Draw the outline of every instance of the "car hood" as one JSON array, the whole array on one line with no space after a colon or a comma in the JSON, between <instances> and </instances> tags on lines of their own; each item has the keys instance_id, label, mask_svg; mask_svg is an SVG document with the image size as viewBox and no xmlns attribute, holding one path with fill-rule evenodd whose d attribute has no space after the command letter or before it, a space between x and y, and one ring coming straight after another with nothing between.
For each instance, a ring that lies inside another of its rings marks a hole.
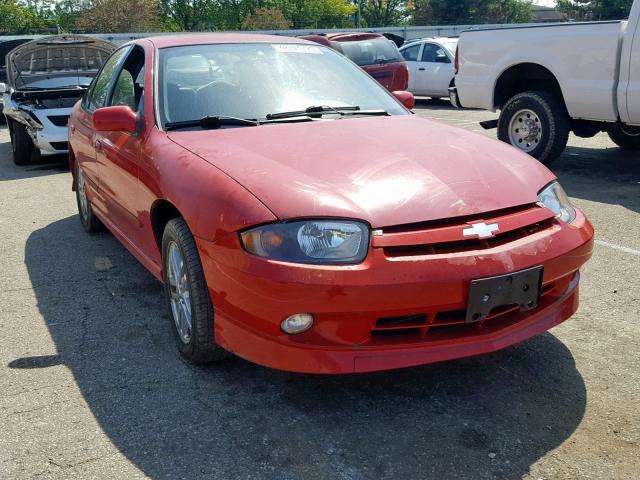
<instances>
[{"instance_id":1,"label":"car hood","mask_svg":"<svg viewBox=\"0 0 640 480\"><path fill-rule=\"evenodd\" d=\"M7 56L7 80L12 87L18 90L30 86L37 86L41 88L56 88L60 86L60 82L54 82L58 78L67 78L66 85L78 85L86 82L86 77L93 77L116 47L113 43L81 35L58 35L36 39L23 44L11 50ZM52 85L39 85L35 82L46 81L51 81Z\"/></svg>"},{"instance_id":2,"label":"car hood","mask_svg":"<svg viewBox=\"0 0 640 480\"><path fill-rule=\"evenodd\" d=\"M467 131L413 116L360 118L203 131L177 131L167 133L172 140L225 172L254 194L280 219L307 217L339 217L363 219L375 228L407 224L482 213L536 202L538 190L554 179L553 174L538 162L508 145Z\"/></svg>"}]
</instances>

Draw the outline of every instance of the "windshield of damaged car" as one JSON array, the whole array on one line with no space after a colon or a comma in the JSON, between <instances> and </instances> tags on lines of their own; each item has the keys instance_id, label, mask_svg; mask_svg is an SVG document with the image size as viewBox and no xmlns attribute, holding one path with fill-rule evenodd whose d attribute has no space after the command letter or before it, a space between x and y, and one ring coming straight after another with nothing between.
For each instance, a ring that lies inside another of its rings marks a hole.
<instances>
[{"instance_id":1,"label":"windshield of damaged car","mask_svg":"<svg viewBox=\"0 0 640 480\"><path fill-rule=\"evenodd\" d=\"M190 121L213 116L224 116L260 120L271 114L280 112L303 111L311 106L357 106L361 110L380 110L392 115L401 115L409 113L373 79L339 54L325 47L305 44L213 44L165 48L160 51L158 86L159 92L158 108L162 124Z\"/></svg>"}]
</instances>

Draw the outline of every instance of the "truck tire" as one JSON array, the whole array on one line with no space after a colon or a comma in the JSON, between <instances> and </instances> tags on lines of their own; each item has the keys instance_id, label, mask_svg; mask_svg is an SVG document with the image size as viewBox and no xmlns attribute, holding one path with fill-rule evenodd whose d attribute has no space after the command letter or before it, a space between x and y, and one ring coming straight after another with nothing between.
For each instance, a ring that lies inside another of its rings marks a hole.
<instances>
[{"instance_id":1,"label":"truck tire","mask_svg":"<svg viewBox=\"0 0 640 480\"><path fill-rule=\"evenodd\" d=\"M185 221L181 218L175 218L168 222L163 232L162 246L163 277L167 307L174 326L173 330L179 352L188 361L195 364L209 363L230 357L232 354L218 345L215 340L214 329L214 313L210 296L205 280L201 262L194 239Z\"/></svg>"},{"instance_id":2,"label":"truck tire","mask_svg":"<svg viewBox=\"0 0 640 480\"><path fill-rule=\"evenodd\" d=\"M562 153L566 146L571 127L570 118L562 102L551 93L544 91L530 91L517 94L506 103L501 112L498 124L498 138L502 141L512 145L537 159L544 164L548 164L557 159Z\"/></svg>"},{"instance_id":3,"label":"truck tire","mask_svg":"<svg viewBox=\"0 0 640 480\"><path fill-rule=\"evenodd\" d=\"M622 124L617 124L609 129L608 134L612 141L621 148L625 150L634 151L640 150L640 127L634 127Z\"/></svg>"},{"instance_id":4,"label":"truck tire","mask_svg":"<svg viewBox=\"0 0 640 480\"><path fill-rule=\"evenodd\" d=\"M22 125L12 120L10 127L11 140L13 155L13 159L15 164L20 166L29 164L31 161L31 155L34 149L32 142L23 125Z\"/></svg>"}]
</instances>

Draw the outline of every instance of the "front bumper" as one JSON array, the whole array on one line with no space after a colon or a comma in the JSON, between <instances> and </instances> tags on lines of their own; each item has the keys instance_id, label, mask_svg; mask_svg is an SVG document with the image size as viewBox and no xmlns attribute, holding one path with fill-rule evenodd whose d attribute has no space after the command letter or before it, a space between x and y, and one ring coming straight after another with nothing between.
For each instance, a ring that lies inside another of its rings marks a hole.
<instances>
[{"instance_id":1,"label":"front bumper","mask_svg":"<svg viewBox=\"0 0 640 480\"><path fill-rule=\"evenodd\" d=\"M578 307L579 269L592 254L593 228L580 212L572 226L563 225L548 231L542 231L520 240L485 250L445 254L389 257L382 248L372 248L364 264L351 266L309 266L270 261L247 254L241 247L237 235L231 235L214 243L196 239L215 311L215 337L221 346L255 363L282 370L311 373L347 373L382 370L423 364L495 351L541 333L569 318ZM433 329L419 329L411 334L377 336L374 331L380 319L424 314L426 318L439 318L440 313L451 314L465 309L469 280L523 270L538 265L544 265L543 288L544 295L538 308L528 312L514 311L494 320L487 320L483 327L469 324ZM281 321L294 313L312 313L316 319L314 325L308 332L289 336L280 330Z\"/></svg>"}]
</instances>

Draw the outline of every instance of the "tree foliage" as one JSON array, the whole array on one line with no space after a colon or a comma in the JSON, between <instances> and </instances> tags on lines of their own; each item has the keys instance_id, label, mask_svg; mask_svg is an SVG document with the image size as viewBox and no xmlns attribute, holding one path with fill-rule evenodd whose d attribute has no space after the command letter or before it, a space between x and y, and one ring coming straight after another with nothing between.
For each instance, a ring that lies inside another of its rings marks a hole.
<instances>
[{"instance_id":1,"label":"tree foliage","mask_svg":"<svg viewBox=\"0 0 640 480\"><path fill-rule=\"evenodd\" d=\"M628 18L633 2L633 0L558 0L558 8L566 14L570 18L574 20L618 20Z\"/></svg>"},{"instance_id":2,"label":"tree foliage","mask_svg":"<svg viewBox=\"0 0 640 480\"><path fill-rule=\"evenodd\" d=\"M258 8L255 12L245 17L242 24L243 28L247 30L278 30L287 29L292 26L292 22L285 17L282 11L276 8Z\"/></svg>"},{"instance_id":3,"label":"tree foliage","mask_svg":"<svg viewBox=\"0 0 640 480\"><path fill-rule=\"evenodd\" d=\"M532 21L533 17L530 0L458 0L454 1L446 0L414 0L414 24L419 25L460 25L494 23L520 23Z\"/></svg>"},{"instance_id":4,"label":"tree foliage","mask_svg":"<svg viewBox=\"0 0 640 480\"><path fill-rule=\"evenodd\" d=\"M79 29L87 31L101 31L106 33L121 32L141 32L157 30L159 25L160 6L157 0L93 0L89 8L80 15L76 23Z\"/></svg>"}]
</instances>

